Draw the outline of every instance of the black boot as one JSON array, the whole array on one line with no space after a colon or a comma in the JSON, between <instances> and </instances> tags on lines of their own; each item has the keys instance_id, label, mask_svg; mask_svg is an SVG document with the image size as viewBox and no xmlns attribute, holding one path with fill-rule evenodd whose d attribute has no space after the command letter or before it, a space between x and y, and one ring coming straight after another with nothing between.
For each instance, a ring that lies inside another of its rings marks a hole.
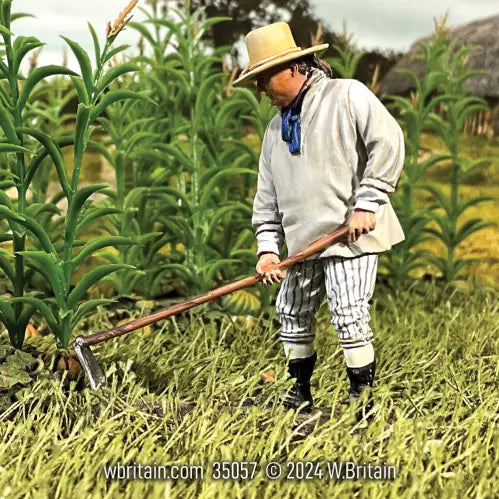
<instances>
[{"instance_id":1,"label":"black boot","mask_svg":"<svg viewBox=\"0 0 499 499\"><path fill-rule=\"evenodd\" d=\"M310 380L315 366L317 355L315 352L311 357L290 360L288 364L288 371L291 377L296 379L295 383L287 394L282 394L281 397L282 402L285 408L290 409L298 409L304 402L308 402L308 405L303 408L303 411L308 412L312 411L313 401L310 388Z\"/></svg>"},{"instance_id":2,"label":"black boot","mask_svg":"<svg viewBox=\"0 0 499 499\"><path fill-rule=\"evenodd\" d=\"M376 362L375 360L369 364L359 368L355 368L347 367L347 372L350 383L350 389L348 398L343 401L344 404L350 404L351 400L356 400L360 398L362 392L366 389L371 390L367 403L362 410L357 413L358 422L367 416L368 421L372 419L373 415L369 414L373 408L374 404L372 396L372 388L375 374Z\"/></svg>"}]
</instances>

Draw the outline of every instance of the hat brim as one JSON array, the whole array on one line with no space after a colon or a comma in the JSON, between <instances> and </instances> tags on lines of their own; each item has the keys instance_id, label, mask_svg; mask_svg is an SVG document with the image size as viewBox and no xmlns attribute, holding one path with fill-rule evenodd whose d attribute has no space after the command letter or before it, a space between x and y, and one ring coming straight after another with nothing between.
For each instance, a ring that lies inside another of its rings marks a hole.
<instances>
[{"instance_id":1,"label":"hat brim","mask_svg":"<svg viewBox=\"0 0 499 499\"><path fill-rule=\"evenodd\" d=\"M232 84L232 86L238 86L248 85L254 81L254 77L260 73L275 66L282 64L309 54L321 51L327 48L330 45L326 43L298 51L290 53L280 57L278 56L273 60L263 64L236 79Z\"/></svg>"}]
</instances>

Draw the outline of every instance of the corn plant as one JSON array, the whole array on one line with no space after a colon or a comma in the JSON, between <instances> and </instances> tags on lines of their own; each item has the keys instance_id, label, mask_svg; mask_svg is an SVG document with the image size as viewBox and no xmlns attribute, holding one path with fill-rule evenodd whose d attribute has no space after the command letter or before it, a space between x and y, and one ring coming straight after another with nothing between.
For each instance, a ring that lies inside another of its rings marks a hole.
<instances>
[{"instance_id":1,"label":"corn plant","mask_svg":"<svg viewBox=\"0 0 499 499\"><path fill-rule=\"evenodd\" d=\"M143 155L153 155L155 160L162 163L164 158L158 153L154 153L155 147L161 147L159 135L154 132L155 116L137 118L137 114L134 110L137 101L123 101L113 104L108 110L108 117L100 117L99 122L109 137L102 143L91 144L104 155L115 171L117 191L110 196L107 205L116 208L117 213L109 216L110 233L138 241L139 245L119 248L117 253L106 250L95 254L115 264L121 263L132 264L136 268L125 268L108 276L104 280L111 283L118 295L128 295L138 287L138 282L148 269L153 276L156 268L156 252L167 243L168 233L156 222L160 212L155 200L164 207L168 203L178 206L177 202L167 193L168 187L139 186L136 176L139 168L135 161L133 165L133 172L126 186L126 167L131 161L131 156L137 156L141 150ZM143 296L150 297L155 293L148 282L145 286ZM112 151L107 147L111 144L115 146ZM142 116L142 110L137 113ZM145 176L142 170L141 177Z\"/></svg>"},{"instance_id":2,"label":"corn plant","mask_svg":"<svg viewBox=\"0 0 499 499\"><path fill-rule=\"evenodd\" d=\"M339 75L342 78L349 79L354 78L360 61L367 51L363 50L358 50L355 45L352 34L348 34L345 21L343 27L343 33L340 38L340 43L332 45L334 49L338 54L338 56L331 58L327 58L326 60Z\"/></svg>"},{"instance_id":3,"label":"corn plant","mask_svg":"<svg viewBox=\"0 0 499 499\"><path fill-rule=\"evenodd\" d=\"M42 81L33 91L27 103L23 117L27 126L39 129L53 138L60 146L64 148L64 137L70 138L72 134L68 128L74 123L76 116L73 112L68 112L67 108L71 102L77 95L76 91L67 78L61 77L55 77L48 81ZM44 156L39 165L34 171L30 187L32 194L32 201L38 203L45 203L47 199L47 188L50 180L51 166L50 156Z\"/></svg>"},{"instance_id":4,"label":"corn plant","mask_svg":"<svg viewBox=\"0 0 499 499\"><path fill-rule=\"evenodd\" d=\"M487 109L487 104L482 98L470 96L465 86L468 79L485 72L480 70L467 70L466 63L470 52L477 47L467 45L456 50L453 44L448 44L439 62L442 74L446 77L441 79L439 87L442 92L442 116L435 113L429 114L429 122L448 150L451 162L450 177L450 195L446 195L440 188L427 185L423 187L434 195L438 206L442 211L431 213L431 218L436 224L438 228L427 228L426 232L432 234L444 244L446 253L445 257L427 256L428 260L439 270L446 281L454 280L461 269L476 260L471 258L456 258L456 249L463 241L478 231L494 224L486 222L479 218L474 218L460 225L460 219L469 208L494 198L487 196L478 196L467 201L460 201L459 196L459 188L465 178L489 162L488 158L474 160L462 157L459 148L459 141L466 119L472 112Z\"/></svg>"},{"instance_id":5,"label":"corn plant","mask_svg":"<svg viewBox=\"0 0 499 499\"><path fill-rule=\"evenodd\" d=\"M23 147L23 136L34 137L42 146L27 170L25 166L23 153L18 152L14 178L19 192L19 205L17 211L5 194L1 199L0 214L9 220L14 239L15 268L4 265L4 271L14 282L14 297L10 303L0 302L1 318L9 331L13 344L22 347L26 323L35 308L40 311L57 340L57 345L64 348L68 345L72 331L83 317L98 305L109 300L92 300L77 307L78 302L90 287L105 276L120 269L123 265L105 265L92 270L81 279L75 287L71 289L71 278L75 269L89 256L106 246L136 243L120 236L101 237L85 244L77 254L73 256L73 249L79 245L76 237L88 223L110 213L109 209L93 207L90 196L107 188L105 184L91 185L78 189L83 156L94 128L92 124L112 103L126 99L148 99L145 95L129 91L106 91L117 77L135 70L131 65L121 65L106 71L104 66L114 56L128 47L123 45L112 48L116 37L130 19L125 18L138 1L134 0L128 5L112 26L108 24L105 44L102 51L94 28L89 25L95 48L95 71L88 55L75 41L63 37L77 58L81 71L81 78L67 68L53 67L36 69L26 80L19 95L18 90L18 68L23 56L30 50L39 46L40 42L19 37L12 45L10 29L10 1L1 2L2 26L0 30L5 42L8 64L1 63L0 68L12 83L12 96L2 96L3 105L11 99L13 112L11 117L4 105L0 106L0 122L12 151L32 152ZM74 136L71 141L74 145L74 161L71 177L69 177L60 145L51 137L40 130L22 125L22 113L33 87L47 74L70 74L79 99ZM25 181L33 178L33 168L39 167L38 157L44 154L50 156L55 166L62 191L68 206L64 226L64 238L61 245L55 246L50 235L37 220L36 215L42 211L54 211L54 205L26 206L25 193L29 186ZM29 267L44 276L51 285L54 298L41 298L23 295L25 258ZM27 230L33 235L43 250L25 249L24 244Z\"/></svg>"},{"instance_id":6,"label":"corn plant","mask_svg":"<svg viewBox=\"0 0 499 499\"><path fill-rule=\"evenodd\" d=\"M183 12L175 11L179 21L157 16L159 11L153 9L145 23L139 27L133 24L153 48L151 58L141 57L149 68L143 72L154 87L158 100L165 102L171 111L169 119L164 118L164 123L169 123L169 142L144 151L140 148L130 157L135 165L149 164L154 172L140 187L152 187L148 192L159 198L147 204L163 206L162 213L155 220L167 235L162 242L169 241L173 248L179 242L184 247L182 252L171 252L169 260L154 269L153 286L166 276L173 273L185 282L185 293L192 294L212 288L215 280L235 274L230 264L241 266L241 260L231 257L230 252L234 250L234 242L245 228L249 229L251 208L244 187L238 190L237 182L241 175L257 175L253 167L254 153L248 145L244 151L238 141L242 134L234 118L247 110L244 101L234 98L235 104L224 100L221 77L214 66L221 63L220 55L225 48L216 49L208 57L201 37L205 31L224 18L201 19L202 9L190 15L188 5ZM174 45L175 51L163 55L168 45L165 40ZM158 130L160 136L165 134Z\"/></svg>"},{"instance_id":7,"label":"corn plant","mask_svg":"<svg viewBox=\"0 0 499 499\"><path fill-rule=\"evenodd\" d=\"M7 233L2 234L2 241L12 241L14 253L14 263L9 255L1 255L0 266L7 277L13 283L13 296L19 298L23 296L26 277L24 252L26 243L27 227L25 223L27 217L32 218L45 211L50 211L52 207L36 206L28 207L26 197L29 181L32 176L31 164L26 164L25 154L31 154L31 150L25 147L26 136L35 138L45 147L55 154L50 139L41 131L28 127L24 127L23 113L31 93L37 84L49 76L59 74L74 75L75 73L61 66L48 66L37 68L26 78L21 87L20 82L23 78L20 72L21 63L27 54L43 45L36 37L18 36L13 42L13 35L11 31L11 22L28 15L23 13L11 14L12 0L0 0L0 33L3 39L4 50L0 53L0 77L6 81L0 88L0 122L4 135L1 145L1 152L8 154L8 169L2 172L2 188L13 187L17 189L17 205L15 206L4 192L0 190L0 212L3 218L8 218L9 229ZM33 304L20 302L8 303L2 300L0 304L0 319L8 329L12 344L19 348L22 346L26 326L35 309Z\"/></svg>"},{"instance_id":8,"label":"corn plant","mask_svg":"<svg viewBox=\"0 0 499 499\"><path fill-rule=\"evenodd\" d=\"M397 281L406 280L412 270L425 265L423 258L428 252L416 247L429 238L424 230L430 219L432 207L421 208L415 205L415 191L421 188L420 181L425 172L431 167L448 158L448 155L433 155L423 161L419 158L421 134L430 123L430 116L435 107L449 99L449 95L435 95L445 74L438 70L440 59L449 43L437 26L436 36L431 42L421 44L415 58L424 62L424 75L420 78L413 71L402 69L397 71L410 77L415 88L410 97L390 96L392 103L390 107L396 112L405 136L405 163L397 191L392 198L393 204L405 233L405 240L395 246L383 256L383 265L387 270L390 277Z\"/></svg>"}]
</instances>

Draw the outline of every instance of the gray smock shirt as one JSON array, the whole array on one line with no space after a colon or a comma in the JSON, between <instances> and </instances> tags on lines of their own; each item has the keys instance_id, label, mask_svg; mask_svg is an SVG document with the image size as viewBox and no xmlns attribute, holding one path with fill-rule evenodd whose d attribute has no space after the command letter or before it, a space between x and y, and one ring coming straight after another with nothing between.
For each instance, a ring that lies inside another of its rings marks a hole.
<instances>
[{"instance_id":1,"label":"gray smock shirt","mask_svg":"<svg viewBox=\"0 0 499 499\"><path fill-rule=\"evenodd\" d=\"M333 256L352 257L367 253L383 252L404 239L403 231L387 196L394 191L404 163L404 140L402 131L396 121L371 91L359 81L350 79L330 79L320 70L314 68L307 82L310 86L303 99L301 113L301 152L295 155L289 152L288 143L281 139L281 109L271 121L265 131L260 158L257 191L254 199L252 222L257 238L257 255L267 251L279 254L284 238L290 255L297 253L322 236L328 234L347 222L356 207L375 212L376 228L353 243L339 243L331 246L319 254L313 255L310 259Z\"/></svg>"}]
</instances>

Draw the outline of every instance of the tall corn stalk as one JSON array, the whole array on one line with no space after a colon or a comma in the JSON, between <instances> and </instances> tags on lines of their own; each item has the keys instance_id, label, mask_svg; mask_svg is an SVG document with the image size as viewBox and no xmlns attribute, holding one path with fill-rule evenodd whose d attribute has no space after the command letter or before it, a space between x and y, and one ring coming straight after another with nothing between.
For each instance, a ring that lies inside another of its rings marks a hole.
<instances>
[{"instance_id":1,"label":"tall corn stalk","mask_svg":"<svg viewBox=\"0 0 499 499\"><path fill-rule=\"evenodd\" d=\"M396 281L403 281L409 278L409 274L412 270L425 265L422 259L428 252L415 248L430 237L423 231L430 220L432 207L421 208L416 205L415 193L417 189L421 189L420 181L426 171L439 162L448 159L448 155L433 155L424 160L420 160L421 133L431 123L430 115L439 104L450 98L446 95L435 95L445 75L439 69L439 62L448 44L445 34L437 25L434 39L427 43L421 44L416 58L424 62L424 75L420 78L411 70L399 70L399 72L408 75L414 84L415 90L409 97L390 96L393 103L390 107L396 112L405 136L405 147L406 151L404 167L397 191L392 198L394 206L405 234L405 240L393 247L390 251L383 255L382 264L388 271L388 275Z\"/></svg>"},{"instance_id":2,"label":"tall corn stalk","mask_svg":"<svg viewBox=\"0 0 499 499\"><path fill-rule=\"evenodd\" d=\"M202 9L190 15L188 6L182 11L175 11L178 22L166 17L158 18L154 9L142 26L132 25L152 47L152 58L141 57L151 67L144 71L159 98L168 103L171 114L161 127L169 126L168 135L169 141L148 151L140 150L132 157L138 165L157 156L168 158L169 166L165 168L158 157L155 162L155 174L152 181L155 192L162 192L168 183L170 202L164 203L160 221L169 234L172 246L182 242L182 253L172 251L171 259L156 269L155 279L159 279L171 273L183 279L186 294L195 294L212 288L215 281L232 274L230 264L241 265L241 260L231 257L230 252L236 249L233 244L242 227L250 228L250 208L245 191L241 201L234 201L234 188L241 174L257 175L255 169L249 167L256 153L247 146L243 152L238 142L241 132L236 117L248 108L244 100L237 98L224 98L221 74L216 72L216 65L221 64L221 53L228 48L220 48L208 55L201 36L212 25L225 19L221 18L202 19ZM176 51L162 54L167 46L163 41L167 39ZM159 135L166 136L166 131L158 130ZM147 24L151 24L154 30L146 29Z\"/></svg>"},{"instance_id":3,"label":"tall corn stalk","mask_svg":"<svg viewBox=\"0 0 499 499\"><path fill-rule=\"evenodd\" d=\"M10 232L2 235L2 241L12 240L14 255L14 266L11 262L11 255L6 252L0 253L0 267L13 285L13 296L19 298L23 297L26 278L24 250L26 246L27 227L24 221L26 216L32 216L48 209L37 206L36 213L27 206L26 196L31 172L26 163L25 154L32 154L25 146L25 135L33 137L50 149L52 144L43 133L32 128L26 128L23 113L31 93L37 84L49 76L58 74L75 75L74 71L58 66L47 66L35 69L21 84L20 66L27 54L43 45L36 37L18 36L14 42L11 30L11 22L29 15L23 13L11 14L12 0L0 0L0 31L4 44L4 49L0 53L0 77L6 80L6 85L0 87L0 122L4 135L0 148L1 153L8 153L9 171L3 171L1 187L17 187L17 205L13 204L4 192L0 190L0 215L8 219ZM0 319L7 328L12 343L17 349L22 347L26 326L35 309L32 304L19 302L9 303L0 299Z\"/></svg>"},{"instance_id":4,"label":"tall corn stalk","mask_svg":"<svg viewBox=\"0 0 499 499\"><path fill-rule=\"evenodd\" d=\"M456 258L456 249L466 239L483 228L495 225L480 218L474 218L460 225L460 219L469 208L494 198L487 196L477 196L465 202L459 199L460 184L471 174L481 167L489 163L488 159L471 160L461 156L459 142L466 120L473 112L488 109L487 103L482 98L470 96L465 86L468 79L486 72L481 70L468 71L466 65L470 52L478 47L466 45L456 51L453 44L448 44L445 51L440 58L440 70L444 76L440 82L439 88L443 93L441 108L441 114L431 113L428 119L434 131L438 134L448 150L451 162L450 179L450 195L446 195L442 190L434 186L424 186L434 196L438 206L443 212L432 212L431 219L437 224L437 229L427 228L427 232L433 235L445 245L446 257L426 256L428 260L440 271L446 282L453 281L462 268L477 260L470 258Z\"/></svg>"},{"instance_id":5,"label":"tall corn stalk","mask_svg":"<svg viewBox=\"0 0 499 499\"><path fill-rule=\"evenodd\" d=\"M0 69L11 81L11 96L4 96L0 112L0 123L4 131L9 147L31 153L23 147L23 135L36 139L43 146L35 151L35 157L26 169L22 152L17 154L12 177L18 187L19 197L17 210L2 191L0 213L9 220L14 239L15 270L5 264L3 270L14 283L14 297L10 302L0 301L0 318L9 331L13 344L20 349L22 345L27 318L35 308L41 312L56 338L58 347L66 347L77 324L90 310L109 300L92 300L77 306L79 301L90 287L108 274L121 269L124 265L105 265L90 271L71 289L71 278L75 269L88 257L106 246L136 243L120 236L98 238L83 244L75 238L87 224L109 213L108 209L92 207L90 196L107 188L105 184L91 185L78 189L83 157L94 128L92 124L112 103L126 99L148 99L145 95L129 91L106 91L116 78L133 70L130 66L124 65L105 71L105 63L128 46L112 47L116 37L130 19L126 17L138 1L133 0L120 14L113 25L108 24L106 40L102 51L95 30L89 25L95 48L95 71L88 55L78 44L67 38L63 37L77 58L81 71L81 78L65 67L37 68L26 80L19 94L18 71L21 58L31 49L41 45L36 39L20 37L12 44L10 30L10 1L0 2L3 26L0 30L5 41L8 64L0 62ZM35 85L49 74L70 74L79 99L74 136L68 141L74 145L74 162L71 176L69 178L61 148L62 144L40 130L24 126L22 112ZM43 211L54 211L54 205L26 206L25 194L35 170L47 154L51 158L56 168L63 195L67 201L68 208L64 223L64 236L62 244L54 244L50 234L38 223L36 215ZM50 284L54 297L23 296L25 257L28 267L44 276ZM43 249L25 249L25 239L29 230ZM6 110L5 105L10 97L14 103L12 117ZM73 255L73 248L83 246L77 255Z\"/></svg>"}]
</instances>

